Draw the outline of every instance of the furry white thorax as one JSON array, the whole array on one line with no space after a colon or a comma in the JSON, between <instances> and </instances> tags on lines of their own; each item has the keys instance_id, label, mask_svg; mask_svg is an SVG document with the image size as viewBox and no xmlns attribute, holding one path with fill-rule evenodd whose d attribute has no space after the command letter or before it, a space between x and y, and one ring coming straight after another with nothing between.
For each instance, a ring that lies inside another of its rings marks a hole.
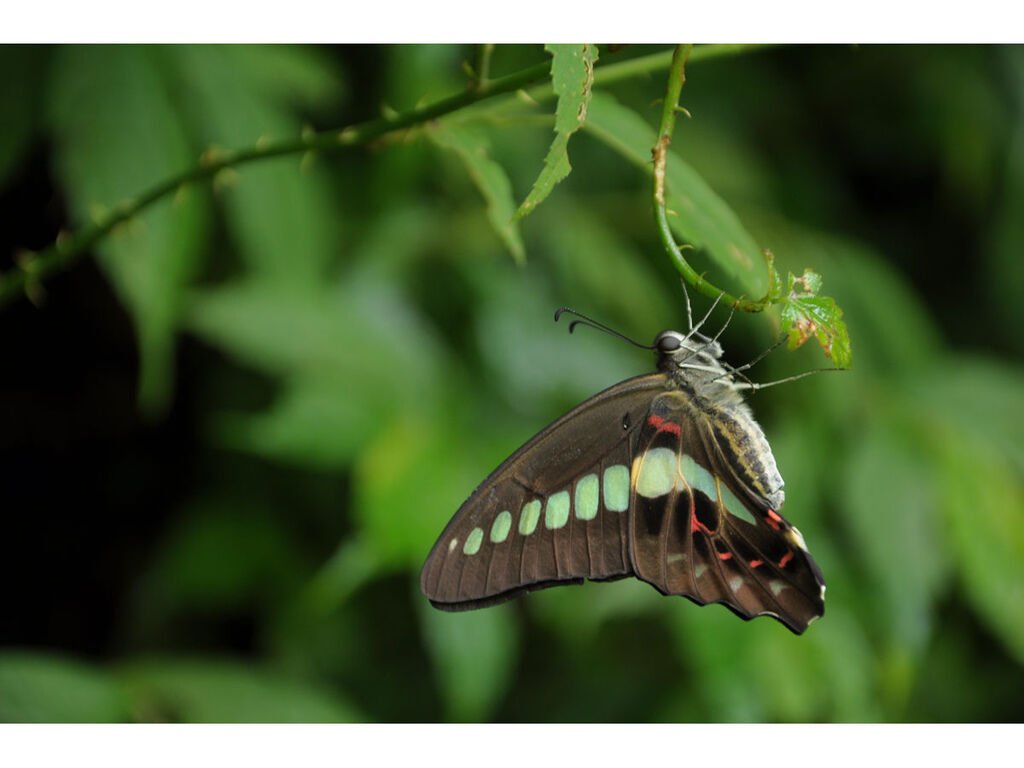
<instances>
[{"instance_id":1,"label":"furry white thorax","mask_svg":"<svg viewBox=\"0 0 1024 768\"><path fill-rule=\"evenodd\" d=\"M654 346L658 353L658 368L668 374L682 388L724 406L738 407L752 416L744 401L732 370L722 362L723 349L717 341L695 332L687 334L669 330L657 335ZM677 349L666 349L675 342L679 342Z\"/></svg>"}]
</instances>

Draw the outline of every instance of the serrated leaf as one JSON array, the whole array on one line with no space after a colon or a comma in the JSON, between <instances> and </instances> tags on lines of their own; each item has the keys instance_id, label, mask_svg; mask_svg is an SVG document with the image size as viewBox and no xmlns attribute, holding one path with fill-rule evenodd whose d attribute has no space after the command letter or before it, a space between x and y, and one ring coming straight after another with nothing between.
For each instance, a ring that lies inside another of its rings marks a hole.
<instances>
[{"instance_id":1,"label":"serrated leaf","mask_svg":"<svg viewBox=\"0 0 1024 768\"><path fill-rule=\"evenodd\" d=\"M479 611L447 612L436 610L424 599L417 599L421 627L444 695L446 720L477 723L489 718L513 679L519 648L518 624L512 618L513 606L506 604Z\"/></svg>"},{"instance_id":2,"label":"serrated leaf","mask_svg":"<svg viewBox=\"0 0 1024 768\"><path fill-rule=\"evenodd\" d=\"M759 222L758 232L763 239L771 241L778 249L777 262L791 266L808 263L819 264L829 277L829 283L844 307L844 326L848 321L859 339L863 339L860 349L865 358L862 362L865 370L877 369L891 371L915 370L927 365L941 350L941 340L924 306L904 277L876 252L853 240L805 228L773 217ZM785 299L786 285L780 282L771 299Z\"/></svg>"},{"instance_id":3,"label":"serrated leaf","mask_svg":"<svg viewBox=\"0 0 1024 768\"><path fill-rule=\"evenodd\" d=\"M557 100L555 120L556 135L545 158L541 172L528 195L514 215L517 220L527 215L549 195L555 186L572 172L568 154L568 143L571 136L585 123L593 85L593 69L598 57L597 46L585 44L580 45L549 45L545 47L552 55L552 84Z\"/></svg>"},{"instance_id":4,"label":"serrated leaf","mask_svg":"<svg viewBox=\"0 0 1024 768\"><path fill-rule=\"evenodd\" d=\"M131 46L69 47L59 48L55 60L49 108L59 174L77 223L90 225L93 212L108 210L164 179L189 167L195 161L181 119L173 104L152 48ZM184 289L200 267L201 241L207 223L201 195L189 189L183 195L157 203L97 246L101 265L134 319L141 358L139 405L153 414L168 404L173 376L174 341Z\"/></svg>"},{"instance_id":5,"label":"serrated leaf","mask_svg":"<svg viewBox=\"0 0 1024 768\"><path fill-rule=\"evenodd\" d=\"M486 139L477 127L451 120L439 120L427 129L427 134L437 146L453 152L461 159L474 183L486 200L488 221L518 264L525 262L525 250L517 224L514 220L515 205L511 184L503 168L490 157Z\"/></svg>"},{"instance_id":6,"label":"serrated leaf","mask_svg":"<svg viewBox=\"0 0 1024 768\"><path fill-rule=\"evenodd\" d=\"M830 297L816 295L822 284L821 277L809 269L801 277L789 276L787 297L781 302L782 327L787 336L787 347L792 350L801 346L812 337L816 339L826 355L834 360L836 367L847 368L852 364L852 349L848 331L842 319L843 313L834 300Z\"/></svg>"},{"instance_id":7,"label":"serrated leaf","mask_svg":"<svg viewBox=\"0 0 1024 768\"><path fill-rule=\"evenodd\" d=\"M781 277L775 266L774 254L770 251L766 249L763 253L768 275L768 286L766 295L770 301L782 297L783 293L783 287Z\"/></svg>"},{"instance_id":8,"label":"serrated leaf","mask_svg":"<svg viewBox=\"0 0 1024 768\"><path fill-rule=\"evenodd\" d=\"M284 285L318 283L336 255L336 235L339 206L324 169L315 166L303 173L300 157L288 156L245 165L234 171L232 183L218 188L232 239L237 243L240 255L250 269ZM304 122L296 112L282 77L294 77L294 88L305 91L309 99L310 61L300 74L292 70L268 67L254 50L241 55L230 46L182 46L160 48L168 70L176 80L181 97L180 110L189 118L191 130L201 147L227 150L250 147L261 141L299 137ZM318 92L323 107L335 92L325 87ZM322 78L326 81L332 76L325 71Z\"/></svg>"},{"instance_id":9,"label":"serrated leaf","mask_svg":"<svg viewBox=\"0 0 1024 768\"><path fill-rule=\"evenodd\" d=\"M122 722L128 719L129 712L128 703L120 687L108 674L86 664L61 656L30 652L4 651L0 656L0 723L95 723Z\"/></svg>"},{"instance_id":10,"label":"serrated leaf","mask_svg":"<svg viewBox=\"0 0 1024 768\"><path fill-rule=\"evenodd\" d=\"M667 165L667 202L672 230L683 240L704 251L729 276L737 281L746 297L759 298L765 294L766 276L759 266L763 259L760 249L733 211L675 151L669 151ZM656 140L655 130L635 112L623 106L606 93L594 92L584 128L647 173L652 173L651 150ZM686 147L683 132L677 139L677 147Z\"/></svg>"},{"instance_id":11,"label":"serrated leaf","mask_svg":"<svg viewBox=\"0 0 1024 768\"><path fill-rule=\"evenodd\" d=\"M206 659L188 660L170 659L135 663L126 666L121 674L138 717L145 721L195 723L268 723L277 722L300 723L358 722L363 719L355 708L335 693L319 685L278 675L251 665L226 660Z\"/></svg>"}]
</instances>

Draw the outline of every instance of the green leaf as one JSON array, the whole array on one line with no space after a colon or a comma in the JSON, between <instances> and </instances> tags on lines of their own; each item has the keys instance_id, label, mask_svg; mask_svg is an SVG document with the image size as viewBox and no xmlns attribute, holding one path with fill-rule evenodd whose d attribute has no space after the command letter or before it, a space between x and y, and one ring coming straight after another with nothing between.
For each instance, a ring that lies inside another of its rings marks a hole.
<instances>
[{"instance_id":1,"label":"green leaf","mask_svg":"<svg viewBox=\"0 0 1024 768\"><path fill-rule=\"evenodd\" d=\"M0 654L0 723L83 723L122 722L128 719L129 711L127 701L117 683L105 673L75 660L54 655L31 652L5 651Z\"/></svg>"},{"instance_id":2,"label":"green leaf","mask_svg":"<svg viewBox=\"0 0 1024 768\"><path fill-rule=\"evenodd\" d=\"M515 219L520 219L528 214L550 194L556 184L569 175L571 168L567 150L570 136L585 123L590 100L594 66L598 57L597 47L593 45L563 45L546 45L553 58L551 71L553 90L558 99L555 120L556 136L549 149L541 172L527 197L515 213Z\"/></svg>"},{"instance_id":3,"label":"green leaf","mask_svg":"<svg viewBox=\"0 0 1024 768\"><path fill-rule=\"evenodd\" d=\"M515 676L519 647L518 625L513 618L511 605L494 606L486 610L459 612L446 612L435 609L417 594L421 628L444 696L446 719L450 721L477 722L488 720Z\"/></svg>"},{"instance_id":4,"label":"green leaf","mask_svg":"<svg viewBox=\"0 0 1024 768\"><path fill-rule=\"evenodd\" d=\"M772 242L778 253L768 258L790 269L811 262L828 275L830 288L845 309L843 323L848 323L861 343L858 354L863 356L861 368L865 370L906 371L928 366L936 355L941 354L941 340L925 307L903 275L875 251L853 240L806 228L775 217L761 218L751 217L761 240ZM785 298L787 284L776 274L776 282L770 295L774 299Z\"/></svg>"},{"instance_id":5,"label":"green leaf","mask_svg":"<svg viewBox=\"0 0 1024 768\"><path fill-rule=\"evenodd\" d=\"M676 152L669 151L667 165L667 199L672 227L677 236L707 253L712 260L740 285L747 298L759 298L765 294L766 276L757 268L762 262L762 254L756 242L743 226L734 212ZM592 97L585 129L647 173L652 173L651 152L656 140L655 130L633 111L621 105L606 93L596 92ZM678 146L685 146L682 140L677 140Z\"/></svg>"},{"instance_id":6,"label":"green leaf","mask_svg":"<svg viewBox=\"0 0 1024 768\"><path fill-rule=\"evenodd\" d=\"M925 404L931 409L928 419L939 418L951 428L985 444L988 451L998 455L1017 471L1024 472L1024 399L1020 396L1024 388L1024 370L1008 362L958 354L942 358L941 368L916 369L916 377L906 383L908 403Z\"/></svg>"},{"instance_id":7,"label":"green leaf","mask_svg":"<svg viewBox=\"0 0 1024 768\"><path fill-rule=\"evenodd\" d=\"M93 47L68 46L57 50L49 106L59 176L68 194L75 220L82 226L132 196L195 163L193 153L157 62L154 49L133 46ZM190 188L174 199L164 199L98 245L102 266L135 321L141 360L139 403L150 414L162 410L169 400L173 378L174 343L183 293L201 265L201 241L207 225L202 197Z\"/></svg>"},{"instance_id":8,"label":"green leaf","mask_svg":"<svg viewBox=\"0 0 1024 768\"><path fill-rule=\"evenodd\" d=\"M325 169L314 165L304 172L300 157L288 156L247 165L222 176L216 188L223 203L231 237L236 243L241 257L250 269L285 286L318 283L337 254L338 205ZM308 59L301 68L272 66L281 53L262 59L273 49L239 52L232 46L170 46L158 50L177 85L180 111L189 119L191 131L201 147L228 150L253 146L259 141L299 137L304 122L294 109L290 87L308 99L314 78L320 107L326 107L336 90L323 86L332 79L326 69L320 79L311 74L317 67Z\"/></svg>"},{"instance_id":9,"label":"green leaf","mask_svg":"<svg viewBox=\"0 0 1024 768\"><path fill-rule=\"evenodd\" d=\"M192 294L186 321L192 330L242 363L283 380L285 388L270 410L259 414L227 413L218 418L215 429L225 444L279 459L331 468L344 467L358 449L406 410L428 408L438 393L442 351L394 285L371 273L364 279L350 278L339 291L329 292L323 286L283 291L270 281L250 281ZM401 368L396 370L396 350L400 350Z\"/></svg>"},{"instance_id":10,"label":"green leaf","mask_svg":"<svg viewBox=\"0 0 1024 768\"><path fill-rule=\"evenodd\" d=\"M863 587L874 595L867 605L878 616L876 621L904 650L916 656L923 651L933 630L934 603L949 571L948 548L935 515L941 493L933 467L924 459L919 445L904 431L896 431L890 421L864 427L848 460L843 463L844 476L841 496L846 513L841 517L850 535L850 544L867 572L869 581Z\"/></svg>"},{"instance_id":11,"label":"green leaf","mask_svg":"<svg viewBox=\"0 0 1024 768\"><path fill-rule=\"evenodd\" d=\"M331 60L329 49L310 46L273 44L269 45L227 45L223 50L224 56L234 59L233 68L245 74L268 103L297 105L314 110L322 110L342 102L346 93L344 83L339 79L340 70Z\"/></svg>"},{"instance_id":12,"label":"green leaf","mask_svg":"<svg viewBox=\"0 0 1024 768\"><path fill-rule=\"evenodd\" d=\"M848 331L842 319L843 313L833 298L816 295L822 284L822 277L810 270L806 270L800 278L789 275L787 296L781 301L781 315L783 330L788 336L787 347L792 350L799 347L812 337L816 339L827 357L832 358L837 368L848 368L852 362L852 349Z\"/></svg>"},{"instance_id":13,"label":"green leaf","mask_svg":"<svg viewBox=\"0 0 1024 768\"><path fill-rule=\"evenodd\" d=\"M299 466L317 467L328 470L345 468L364 446L381 424L380 408L387 404L374 393L383 391L369 380L359 381L341 375L310 373L306 375L290 377L271 407L264 412L249 414L230 412L218 415L213 424L215 433L223 445L239 450L290 462Z\"/></svg>"},{"instance_id":14,"label":"green leaf","mask_svg":"<svg viewBox=\"0 0 1024 768\"><path fill-rule=\"evenodd\" d=\"M226 494L196 499L178 513L177 521L167 533L147 572L135 590L139 613L147 617L172 617L185 612L215 615L253 606L258 610L283 602L295 586L295 574L300 573L304 565L296 549L265 507L250 501L243 505L237 497Z\"/></svg>"},{"instance_id":15,"label":"green leaf","mask_svg":"<svg viewBox=\"0 0 1024 768\"><path fill-rule=\"evenodd\" d=\"M143 721L195 723L308 723L357 722L363 719L357 710L335 693L319 685L282 676L266 670L232 661L208 659L169 659L128 664L121 673L132 702L132 708Z\"/></svg>"},{"instance_id":16,"label":"green leaf","mask_svg":"<svg viewBox=\"0 0 1024 768\"><path fill-rule=\"evenodd\" d=\"M365 447L354 468L355 516L373 552L384 564L419 568L431 546L447 521L483 475L473 473L472 452L487 454L478 441L458 433L455 428L439 418L441 414L410 414L396 421ZM441 412L457 413L457 410L447 409Z\"/></svg>"},{"instance_id":17,"label":"green leaf","mask_svg":"<svg viewBox=\"0 0 1024 768\"><path fill-rule=\"evenodd\" d=\"M974 609L1020 663L1024 663L1024 524L1021 516L1024 500L1019 474L1010 469L1000 457L992 453L984 443L951 434L943 446L944 460L942 474L944 478L943 511L954 548L956 566Z\"/></svg>"},{"instance_id":18,"label":"green leaf","mask_svg":"<svg viewBox=\"0 0 1024 768\"><path fill-rule=\"evenodd\" d=\"M438 120L427 130L427 134L437 146L453 152L461 159L474 183L479 189L487 204L487 215L492 226L517 263L525 262L525 251L519 230L514 220L515 205L511 184L503 168L490 157L487 142L481 131L475 126L452 120Z\"/></svg>"}]
</instances>

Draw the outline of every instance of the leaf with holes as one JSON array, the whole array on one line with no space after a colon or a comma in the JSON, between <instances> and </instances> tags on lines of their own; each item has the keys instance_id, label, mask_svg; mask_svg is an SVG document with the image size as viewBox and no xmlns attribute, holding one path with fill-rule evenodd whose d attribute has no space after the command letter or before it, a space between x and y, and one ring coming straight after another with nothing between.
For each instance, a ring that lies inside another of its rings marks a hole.
<instances>
[{"instance_id":1,"label":"leaf with holes","mask_svg":"<svg viewBox=\"0 0 1024 768\"><path fill-rule=\"evenodd\" d=\"M550 147L542 169L530 192L515 214L515 219L519 219L531 213L572 170L567 151L569 138L585 123L590 100L594 66L598 56L597 46L584 44L580 45L549 45L545 47L553 56L551 72L553 89L558 98L555 119L556 136Z\"/></svg>"},{"instance_id":2,"label":"leaf with holes","mask_svg":"<svg viewBox=\"0 0 1024 768\"><path fill-rule=\"evenodd\" d=\"M781 316L784 330L788 338L788 348L792 350L801 346L812 337L816 339L827 357L831 358L838 368L848 368L852 362L852 350L848 331L842 319L843 313L832 297L816 295L822 284L821 276L809 269L800 277L789 274L787 295L782 302Z\"/></svg>"}]
</instances>

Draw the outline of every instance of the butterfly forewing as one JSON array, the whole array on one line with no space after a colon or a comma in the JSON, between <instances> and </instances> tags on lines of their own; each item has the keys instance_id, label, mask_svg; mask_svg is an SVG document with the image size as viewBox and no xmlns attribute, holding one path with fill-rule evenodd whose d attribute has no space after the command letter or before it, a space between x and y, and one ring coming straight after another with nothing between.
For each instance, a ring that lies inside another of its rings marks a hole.
<instances>
[{"instance_id":1,"label":"butterfly forewing","mask_svg":"<svg viewBox=\"0 0 1024 768\"><path fill-rule=\"evenodd\" d=\"M700 604L720 602L747 619L760 615L773 615L798 634L823 612L821 573L803 546L802 538L758 493L738 479L744 474L724 465L725 448L721 446L707 414L694 412L689 396L672 391L656 398L638 437L638 450L633 469L633 517L632 556L635 573L665 594L685 596Z\"/></svg>"},{"instance_id":2,"label":"butterfly forewing","mask_svg":"<svg viewBox=\"0 0 1024 768\"><path fill-rule=\"evenodd\" d=\"M666 378L660 373L629 379L588 400L533 438L489 476L458 511L433 548L421 575L421 590L439 608L458 610L480 607L512 597L519 592L563 583L618 578L633 573L630 555L630 466L653 393L666 389Z\"/></svg>"}]
</instances>

